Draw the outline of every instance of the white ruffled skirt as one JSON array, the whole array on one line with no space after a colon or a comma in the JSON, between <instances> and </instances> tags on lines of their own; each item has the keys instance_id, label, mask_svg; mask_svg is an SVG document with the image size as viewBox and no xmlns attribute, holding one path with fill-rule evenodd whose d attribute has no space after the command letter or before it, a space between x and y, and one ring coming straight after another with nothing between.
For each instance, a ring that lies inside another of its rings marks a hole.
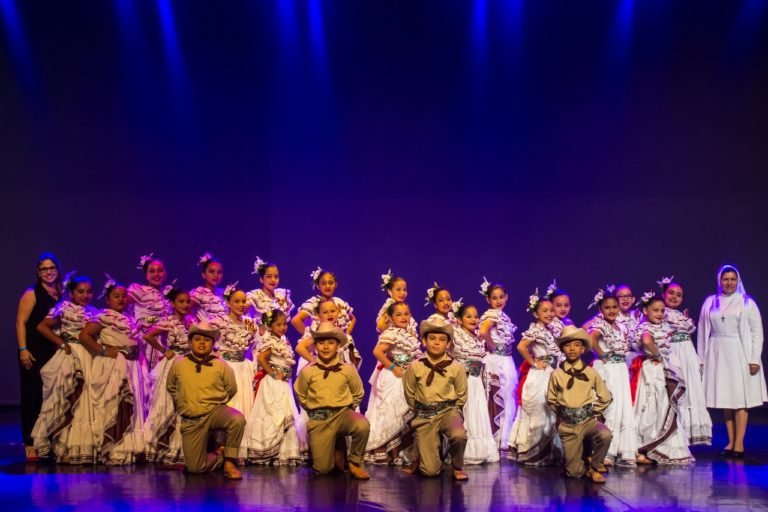
<instances>
[{"instance_id":1,"label":"white ruffled skirt","mask_svg":"<svg viewBox=\"0 0 768 512\"><path fill-rule=\"evenodd\" d=\"M90 389L93 406L94 433L99 454L99 461L109 465L130 464L142 459L145 453L144 424L146 415L145 402L145 391L149 388L147 376L140 361L127 361L121 352L116 358L102 357L95 357L92 365Z\"/></svg>"},{"instance_id":2,"label":"white ruffled skirt","mask_svg":"<svg viewBox=\"0 0 768 512\"><path fill-rule=\"evenodd\" d=\"M712 421L707 409L703 383L700 368L700 361L691 340L672 343L669 356L666 362L673 371L685 381L686 391L681 398L679 406L679 422L684 431L690 445L711 445L712 439Z\"/></svg>"},{"instance_id":3,"label":"white ruffled skirt","mask_svg":"<svg viewBox=\"0 0 768 512\"><path fill-rule=\"evenodd\" d=\"M562 447L556 426L556 415L548 405L546 397L550 377L553 371L552 367L548 366L543 369L531 368L528 373L521 394L521 403L517 410L516 416L510 436L510 447L515 453L516 461L528 465L539 465L558 464L562 459Z\"/></svg>"},{"instance_id":4,"label":"white ruffled skirt","mask_svg":"<svg viewBox=\"0 0 768 512\"><path fill-rule=\"evenodd\" d=\"M91 422L91 403L88 385L93 357L80 343L70 342L71 354L67 354L62 350L58 351L40 371L43 382L43 404L32 434L35 448L42 457L52 454L56 461L74 464L94 463L96 450Z\"/></svg>"},{"instance_id":5,"label":"white ruffled skirt","mask_svg":"<svg viewBox=\"0 0 768 512\"><path fill-rule=\"evenodd\" d=\"M508 452L510 436L517 409L515 393L518 383L518 374L512 357L495 354L489 354L483 359L485 366L486 387L488 394L488 404L491 423L494 438L499 449Z\"/></svg>"},{"instance_id":6,"label":"white ruffled skirt","mask_svg":"<svg viewBox=\"0 0 768 512\"><path fill-rule=\"evenodd\" d=\"M613 398L612 402L604 412L605 424L613 434L611 443L607 455L611 460L620 461L627 463L634 463L638 447L637 443L638 439L631 393L629 371L626 364L622 361L617 363L605 362L598 359L593 362L593 368L603 379Z\"/></svg>"},{"instance_id":7,"label":"white ruffled skirt","mask_svg":"<svg viewBox=\"0 0 768 512\"><path fill-rule=\"evenodd\" d=\"M238 410L248 419L254 402L253 381L257 371L257 365L249 359L245 359L239 362L234 362L223 359L234 371L237 388L237 392L227 405Z\"/></svg>"},{"instance_id":8,"label":"white ruffled skirt","mask_svg":"<svg viewBox=\"0 0 768 512\"><path fill-rule=\"evenodd\" d=\"M644 361L639 379L634 408L638 435L638 451L645 454L648 458L662 465L675 465L688 464L694 461L689 449L684 431L680 428L677 417L679 400L684 392L683 385L670 370L665 370L663 364L655 363L649 359Z\"/></svg>"},{"instance_id":9,"label":"white ruffled skirt","mask_svg":"<svg viewBox=\"0 0 768 512\"><path fill-rule=\"evenodd\" d=\"M150 373L149 378L153 392L151 397L149 411L145 425L145 440L147 448L147 460L156 461L163 464L184 464L185 460L183 454L180 429L181 425L180 418L176 415L174 402L166 387L168 374L174 361L164 357Z\"/></svg>"},{"instance_id":10,"label":"white ruffled skirt","mask_svg":"<svg viewBox=\"0 0 768 512\"><path fill-rule=\"evenodd\" d=\"M250 463L263 464L275 463L282 464L297 464L304 460L308 451L307 442L306 423L302 422L294 399L292 381L279 381L266 375L261 381L252 407L248 416L241 447L240 457L247 459Z\"/></svg>"},{"instance_id":11,"label":"white ruffled skirt","mask_svg":"<svg viewBox=\"0 0 768 512\"><path fill-rule=\"evenodd\" d=\"M468 375L468 394L467 401L463 407L464 423L467 434L467 442L464 454L464 463L470 465L488 462L497 462L500 458L499 451L491 429L487 398L481 377Z\"/></svg>"},{"instance_id":12,"label":"white ruffled skirt","mask_svg":"<svg viewBox=\"0 0 768 512\"><path fill-rule=\"evenodd\" d=\"M403 445L404 438L410 431L409 423L414 416L405 399L402 379L397 377L390 370L376 368L369 381L371 389L367 410L365 416L370 424L370 433L366 449L366 461L377 463L388 463L388 456L391 451L397 449L398 458L404 462L412 457L409 449L413 444Z\"/></svg>"}]
</instances>

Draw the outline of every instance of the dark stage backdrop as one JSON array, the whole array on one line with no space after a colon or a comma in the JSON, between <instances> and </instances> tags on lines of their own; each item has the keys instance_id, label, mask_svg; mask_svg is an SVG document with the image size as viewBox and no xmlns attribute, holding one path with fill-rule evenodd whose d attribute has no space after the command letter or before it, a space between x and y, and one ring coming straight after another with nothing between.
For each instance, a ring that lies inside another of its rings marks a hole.
<instances>
[{"instance_id":1,"label":"dark stage backdrop","mask_svg":"<svg viewBox=\"0 0 768 512\"><path fill-rule=\"evenodd\" d=\"M764 269L768 220L763 173L768 163L768 14L765 2L749 0L711 2L689 1L365 1L291 0L248 2L95 0L74 2L0 1L0 205L3 282L0 306L4 349L0 372L0 403L18 402L18 371L13 328L18 297L32 280L36 254L47 249L59 255L64 267L92 275L100 288L105 271L126 282L142 279L134 268L140 255L152 250L165 260L170 276L191 288L200 281L195 264L200 253L211 250L225 263L225 279L253 289L258 283L250 273L254 255L279 262L283 282L298 303L311 295L309 272L319 265L337 271L340 295L354 306L359 319L356 335L364 354L363 379L373 370L374 316L383 300L378 277L389 268L408 279L411 309L418 320L432 311L422 306L426 288L436 280L466 302L484 305L478 289L483 276L505 283L511 296L506 310L522 331L532 319L523 311L534 288L544 289L553 277L573 294L573 318L581 323L597 286L628 281L639 295L663 275L674 275L686 288L686 304L696 316L705 296L715 291L715 270L729 261L741 268L747 289L768 311L768 276Z\"/></svg>"}]
</instances>

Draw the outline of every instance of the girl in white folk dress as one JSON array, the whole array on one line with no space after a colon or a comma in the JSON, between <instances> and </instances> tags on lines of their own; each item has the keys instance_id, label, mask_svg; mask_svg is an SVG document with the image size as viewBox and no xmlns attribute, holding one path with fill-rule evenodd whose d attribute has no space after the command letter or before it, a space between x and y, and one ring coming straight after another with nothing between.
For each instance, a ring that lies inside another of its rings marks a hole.
<instances>
[{"instance_id":1,"label":"girl in white folk dress","mask_svg":"<svg viewBox=\"0 0 768 512\"><path fill-rule=\"evenodd\" d=\"M336 273L318 268L309 275L312 279L312 287L320 293L306 300L291 321L291 325L303 335L296 346L296 353L302 357L303 361L299 361L298 372L302 369L307 362L314 361L315 357L312 337L310 331L315 329L321 321L329 321L347 334L348 342L341 348L339 355L344 362L350 364L359 369L363 360L352 337L352 331L357 323L352 307L345 301L335 296L336 290ZM319 316L321 305L323 309L328 310L327 315L332 316L332 320L321 320ZM336 312L330 313L330 306L326 302L333 302Z\"/></svg>"},{"instance_id":2,"label":"girl in white folk dress","mask_svg":"<svg viewBox=\"0 0 768 512\"><path fill-rule=\"evenodd\" d=\"M56 462L74 464L89 464L95 461L94 437L91 422L91 406L88 386L90 379L92 356L79 342L79 335L86 323L96 317L97 312L90 304L93 298L92 281L86 276L76 276L71 272L65 278L63 284L69 295L69 299L59 302L37 327L38 332L61 349L40 370L43 385L44 401L37 421L32 432L35 449L40 456L52 455Z\"/></svg>"},{"instance_id":3,"label":"girl in white folk dress","mask_svg":"<svg viewBox=\"0 0 768 512\"><path fill-rule=\"evenodd\" d=\"M258 350L258 363L267 375L259 385L253 406L248 417L244 434L241 455L253 464L292 465L301 463L306 457L308 451L306 425L301 418L294 398L292 383L293 368L296 364L296 359L290 343L285 336L288 329L288 317L282 309L272 309L262 315L261 324L267 328Z\"/></svg>"},{"instance_id":4,"label":"girl in white folk dress","mask_svg":"<svg viewBox=\"0 0 768 512\"><path fill-rule=\"evenodd\" d=\"M748 409L760 406L768 400L768 395L762 362L763 334L761 315L755 302L746 292L739 272L733 265L724 265L717 273L718 294L707 297L701 309L698 333L698 354L704 362L704 391L707 407L724 409L728 443L720 455L727 458L743 458L745 451L744 441L748 422Z\"/></svg>"},{"instance_id":5,"label":"girl in white folk dress","mask_svg":"<svg viewBox=\"0 0 768 512\"><path fill-rule=\"evenodd\" d=\"M517 348L524 360L519 372L520 378L517 395L519 405L510 436L510 447L512 455L517 462L527 465L538 465L559 464L562 459L562 446L557 432L555 412L547 405L546 396L549 380L554 368L562 361L563 357L548 326L553 320L555 316L552 302L545 298L540 298L537 290L529 298L527 311L533 314L535 320L523 334Z\"/></svg>"},{"instance_id":6,"label":"girl in white folk dress","mask_svg":"<svg viewBox=\"0 0 768 512\"><path fill-rule=\"evenodd\" d=\"M688 447L687 438L678 421L679 402L685 391L685 384L668 365L667 361L670 351L671 328L664 321L665 306L663 300L652 292L646 292L642 298L644 320L639 323L635 331L636 344L643 348L643 355L637 356L633 362L633 378L637 383L634 403L635 415L638 437L638 454L636 460L638 464L682 465L695 462Z\"/></svg>"},{"instance_id":7,"label":"girl in white folk dress","mask_svg":"<svg viewBox=\"0 0 768 512\"><path fill-rule=\"evenodd\" d=\"M108 276L102 295L106 297L106 308L101 311L96 318L86 324L80 335L79 339L94 356L91 371L90 389L95 442L99 462L111 465L130 464L145 460L144 423L146 416L145 398L149 387L146 370L139 360L143 346L138 325L133 318L124 313L127 306L127 289Z\"/></svg>"},{"instance_id":8,"label":"girl in white folk dress","mask_svg":"<svg viewBox=\"0 0 768 512\"><path fill-rule=\"evenodd\" d=\"M669 356L666 361L671 369L682 378L686 386L686 391L681 400L679 408L679 422L685 432L689 445L711 445L712 437L712 422L706 407L702 377L702 363L693 344L692 335L696 329L695 322L689 317L687 308L681 312L679 308L683 301L683 289L680 284L672 281L673 277L665 277L659 283L661 287L666 308L665 309L664 321L670 326L672 332Z\"/></svg>"},{"instance_id":9,"label":"girl in white folk dress","mask_svg":"<svg viewBox=\"0 0 768 512\"><path fill-rule=\"evenodd\" d=\"M517 407L515 392L518 382L518 374L512 355L515 348L514 334L518 329L503 310L508 300L508 294L502 285L498 283L491 284L484 278L479 292L486 298L489 308L480 317L479 337L485 341L488 353L483 359L485 367L485 382L488 398L488 405L493 435L500 452L509 454L509 438Z\"/></svg>"},{"instance_id":10,"label":"girl in white folk dress","mask_svg":"<svg viewBox=\"0 0 768 512\"><path fill-rule=\"evenodd\" d=\"M245 315L248 306L245 292L237 288L237 283L228 285L225 289L224 295L229 312L227 315L211 319L210 323L220 331L217 350L219 356L234 370L237 387L237 392L227 405L238 410L247 418L250 414L254 399L253 381L256 374L256 364L247 357L251 350L258 352L258 344L260 340L255 322Z\"/></svg>"},{"instance_id":11,"label":"girl in white folk dress","mask_svg":"<svg viewBox=\"0 0 768 512\"><path fill-rule=\"evenodd\" d=\"M219 286L224 276L222 263L211 254L207 252L198 259L198 265L201 269L201 276L203 280L203 285L196 287L190 291L190 297L193 308L193 312L200 321L208 321L214 317L227 315L228 311L223 295L223 290Z\"/></svg>"},{"instance_id":12,"label":"girl in white folk dress","mask_svg":"<svg viewBox=\"0 0 768 512\"><path fill-rule=\"evenodd\" d=\"M335 296L337 288L337 279L335 273L319 267L310 274L312 281L312 286L318 293L304 302L299 309L298 313L291 319L291 325L303 336L305 329L311 322L316 320L316 312L318 303L322 300L333 300L336 304L339 310L339 316L337 320L337 327L341 328L347 335L351 334L356 324L356 319L352 308L347 302L340 298Z\"/></svg>"},{"instance_id":13,"label":"girl in white folk dress","mask_svg":"<svg viewBox=\"0 0 768 512\"><path fill-rule=\"evenodd\" d=\"M312 297L303 303L299 311L290 322L302 336L297 346L297 353L306 361L314 361L313 341L309 331L315 329L320 321L318 317L321 303L329 301L333 302L337 311L334 319L330 321L347 334L348 342L341 348L340 355L343 361L352 364L359 369L362 361L361 356L355 345L351 333L356 324L356 319L353 313L353 308L345 301L335 296L337 285L336 275L332 272L319 267L310 274L313 284L313 288L320 293ZM298 372L302 369L305 363L299 362Z\"/></svg>"},{"instance_id":14,"label":"girl in white folk dress","mask_svg":"<svg viewBox=\"0 0 768 512\"><path fill-rule=\"evenodd\" d=\"M167 466L183 466L185 461L182 449L181 436L181 420L176 414L172 396L168 392L166 386L168 375L174 360L179 356L185 356L189 351L188 330L194 319L189 315L191 308L191 298L185 290L168 287L164 294L174 311L163 318L144 335L144 340L164 356L149 375L152 390L148 415L145 424L145 437L147 444L147 458Z\"/></svg>"},{"instance_id":15,"label":"girl in white folk dress","mask_svg":"<svg viewBox=\"0 0 768 512\"><path fill-rule=\"evenodd\" d=\"M552 281L546 292L545 296L552 301L555 314L555 317L549 327L555 338L559 337L564 326L569 325L575 325L569 316L571 308L571 304L570 295L564 290L557 287L556 279Z\"/></svg>"},{"instance_id":16,"label":"girl in white folk dress","mask_svg":"<svg viewBox=\"0 0 768 512\"><path fill-rule=\"evenodd\" d=\"M404 278L392 275L391 269L386 273L381 276L382 280L381 289L387 293L388 297L378 312L376 319L376 332L380 334L389 327L392 327L391 318L387 313L388 308L395 302L406 302L408 294L407 284ZM408 328L409 332L418 339L418 325L414 318L411 316Z\"/></svg>"},{"instance_id":17,"label":"girl in white folk dress","mask_svg":"<svg viewBox=\"0 0 768 512\"><path fill-rule=\"evenodd\" d=\"M615 321L630 335L631 349L627 354L627 364L631 366L634 358L642 352L641 347L634 345L634 339L632 335L635 331L642 315L642 311L636 308L636 299L633 292L629 286L625 284L621 284L615 288L614 292L619 304L619 313Z\"/></svg>"},{"instance_id":18,"label":"girl in white folk dress","mask_svg":"<svg viewBox=\"0 0 768 512\"><path fill-rule=\"evenodd\" d=\"M476 335L479 324L479 313L474 305L463 305L459 300L453 303L455 317L460 326L454 330L454 340L450 349L452 357L466 368L468 375L468 397L463 409L467 439L464 455L465 464L481 464L487 462L497 462L500 458L497 442L493 435L488 407L488 400L482 377L484 368L483 358L487 355L485 342Z\"/></svg>"},{"instance_id":19,"label":"girl in white folk dress","mask_svg":"<svg viewBox=\"0 0 768 512\"><path fill-rule=\"evenodd\" d=\"M592 366L602 378L614 398L603 413L605 425L612 431L613 435L604 466L636 466L637 434L630 382L630 376L626 361L626 355L630 350L629 334L616 320L619 313L619 305L614 292L615 286L607 286L605 290L599 289L589 307L597 306L598 314L584 324L584 328L589 334L592 346L597 356Z\"/></svg>"},{"instance_id":20,"label":"girl in white folk dress","mask_svg":"<svg viewBox=\"0 0 768 512\"><path fill-rule=\"evenodd\" d=\"M454 317L452 296L449 290L440 286L436 281L433 286L427 290L427 294L425 306L432 304L436 311L427 318L427 322L435 322L436 320L450 323L453 327L458 327L458 323ZM463 299L459 299L459 303Z\"/></svg>"},{"instance_id":21,"label":"girl in white folk dress","mask_svg":"<svg viewBox=\"0 0 768 512\"><path fill-rule=\"evenodd\" d=\"M366 449L366 460L373 463L390 464L408 464L414 457L410 450L413 444L409 424L414 416L405 399L402 381L403 375L412 362L420 358L422 354L420 341L412 332L410 328L412 317L408 305L403 302L392 302L385 312L389 326L382 332L373 351L373 355L379 363L369 379L371 386L367 411L365 415L370 424L370 434Z\"/></svg>"},{"instance_id":22,"label":"girl in white folk dress","mask_svg":"<svg viewBox=\"0 0 768 512\"><path fill-rule=\"evenodd\" d=\"M163 295L162 291L167 275L165 267L163 262L151 253L141 257L137 269L144 272L146 284L133 283L129 285L127 289L128 305L126 313L137 321L142 336L164 316L170 312L170 307ZM141 362L149 372L161 358L162 354L157 352L152 346L145 345L145 353L141 354Z\"/></svg>"},{"instance_id":23,"label":"girl in white folk dress","mask_svg":"<svg viewBox=\"0 0 768 512\"><path fill-rule=\"evenodd\" d=\"M280 277L279 269L275 263L264 261L257 257L254 263L254 269L253 274L257 274L262 287L252 290L246 294L250 308L252 308L254 318L260 326L260 334L266 332L268 328L262 324L262 316L269 311L277 309L282 311L290 322L292 312L295 307L291 299L291 291L280 287L279 289Z\"/></svg>"}]
</instances>

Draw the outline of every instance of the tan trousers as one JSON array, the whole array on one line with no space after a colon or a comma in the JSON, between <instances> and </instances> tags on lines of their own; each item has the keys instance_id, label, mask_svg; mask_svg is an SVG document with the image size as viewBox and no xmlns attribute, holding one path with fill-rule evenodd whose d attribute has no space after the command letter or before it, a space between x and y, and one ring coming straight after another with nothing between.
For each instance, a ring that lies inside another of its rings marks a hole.
<instances>
[{"instance_id":1,"label":"tan trousers","mask_svg":"<svg viewBox=\"0 0 768 512\"><path fill-rule=\"evenodd\" d=\"M560 423L558 430L563 447L567 476L578 478L584 476L586 472L583 453L585 440L589 440L592 446L591 467L596 470L602 469L604 460L608 451L612 438L612 433L604 424L593 418L576 425Z\"/></svg>"},{"instance_id":2,"label":"tan trousers","mask_svg":"<svg viewBox=\"0 0 768 512\"><path fill-rule=\"evenodd\" d=\"M318 474L328 474L334 469L334 454L337 437L351 436L351 442L349 450L348 461L356 465L362 465L370 430L370 424L364 416L350 409L344 409L324 420L309 420L308 427L309 444L313 465L313 470Z\"/></svg>"},{"instance_id":3,"label":"tan trousers","mask_svg":"<svg viewBox=\"0 0 768 512\"><path fill-rule=\"evenodd\" d=\"M226 430L226 441L224 454L225 458L237 459L246 421L244 417L239 411L225 405L219 405L206 416L195 421L186 421L182 418L181 424L182 446L188 473L201 473L211 471L217 467L217 453L207 453L208 440L212 430Z\"/></svg>"},{"instance_id":4,"label":"tan trousers","mask_svg":"<svg viewBox=\"0 0 768 512\"><path fill-rule=\"evenodd\" d=\"M429 418L416 417L411 423L411 427L414 431L416 448L419 460L419 471L426 476L436 476L440 474L442 467L442 461L440 452L441 442L441 433L448 439L448 449L453 467L457 469L462 469L464 464L464 453L467 440L467 436L462 415L457 408L451 408L441 413Z\"/></svg>"}]
</instances>

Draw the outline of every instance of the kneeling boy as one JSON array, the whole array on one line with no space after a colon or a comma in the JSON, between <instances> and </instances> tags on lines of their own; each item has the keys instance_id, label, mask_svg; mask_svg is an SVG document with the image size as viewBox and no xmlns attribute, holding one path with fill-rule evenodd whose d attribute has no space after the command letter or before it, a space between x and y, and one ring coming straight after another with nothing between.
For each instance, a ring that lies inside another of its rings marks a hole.
<instances>
[{"instance_id":1,"label":"kneeling boy","mask_svg":"<svg viewBox=\"0 0 768 512\"><path fill-rule=\"evenodd\" d=\"M348 458L348 470L353 477L359 479L368 479L369 475L362 465L370 428L369 421L355 410L364 397L363 385L355 366L339 361L338 350L348 342L346 334L330 322L321 322L315 331L311 331L317 353L317 360L302 369L294 385L299 402L309 415L308 432L310 449L314 472L320 475L329 473L334 469L336 440L341 436L352 436Z\"/></svg>"},{"instance_id":2,"label":"kneeling boy","mask_svg":"<svg viewBox=\"0 0 768 512\"><path fill-rule=\"evenodd\" d=\"M171 367L167 380L167 390L173 398L177 414L181 417L182 446L188 473L200 473L212 471L223 465L224 477L238 481L242 476L236 465L238 453L246 422L243 414L225 404L236 394L237 386L234 373L230 366L211 353L214 343L220 332L214 327L202 323L190 326L189 335L190 353L175 360ZM226 438L222 461L221 452L208 453L207 448L211 430L226 430Z\"/></svg>"},{"instance_id":3,"label":"kneeling boy","mask_svg":"<svg viewBox=\"0 0 768 512\"><path fill-rule=\"evenodd\" d=\"M457 480L467 480L468 476L463 470L464 453L467 440L467 436L463 421L462 408L468 397L467 375L464 367L454 361L446 353L453 337L453 328L447 323L432 323L423 320L420 325L420 336L426 351L426 355L409 366L403 377L403 384L406 401L416 414L410 425L415 434L415 441L419 462L418 469L424 476L438 476L442 468L442 460L440 455L441 435L446 436L453 469L453 477Z\"/></svg>"},{"instance_id":4,"label":"kneeling boy","mask_svg":"<svg viewBox=\"0 0 768 512\"><path fill-rule=\"evenodd\" d=\"M605 477L601 474L602 464L609 448L612 437L611 431L598 419L612 401L612 396L599 374L581 360L581 356L590 345L590 339L586 330L573 326L565 326L556 341L567 359L551 374L547 396L548 405L555 410L558 417L558 431L563 445L567 476L577 478L588 476L595 483L605 483ZM587 439L591 441L592 449L590 467L585 469L583 454L584 443Z\"/></svg>"}]
</instances>

